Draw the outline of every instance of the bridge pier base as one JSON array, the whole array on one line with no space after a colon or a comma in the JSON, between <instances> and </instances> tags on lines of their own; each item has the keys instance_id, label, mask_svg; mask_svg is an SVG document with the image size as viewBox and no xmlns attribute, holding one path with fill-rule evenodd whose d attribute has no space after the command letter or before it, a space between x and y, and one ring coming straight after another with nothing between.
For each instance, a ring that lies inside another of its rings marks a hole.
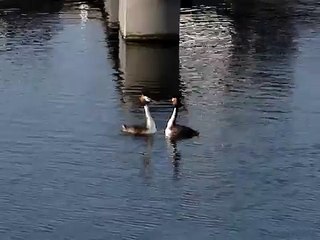
<instances>
[{"instance_id":1,"label":"bridge pier base","mask_svg":"<svg viewBox=\"0 0 320 240\"><path fill-rule=\"evenodd\" d=\"M119 0L119 17L120 31L123 38L128 41L157 41L161 42L166 41L179 41L180 6L180 0Z\"/></svg>"}]
</instances>

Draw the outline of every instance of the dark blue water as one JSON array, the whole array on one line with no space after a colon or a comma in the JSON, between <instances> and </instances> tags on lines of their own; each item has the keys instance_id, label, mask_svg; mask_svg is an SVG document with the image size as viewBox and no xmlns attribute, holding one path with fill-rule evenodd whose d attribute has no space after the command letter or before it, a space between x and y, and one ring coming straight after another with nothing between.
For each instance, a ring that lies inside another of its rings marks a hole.
<instances>
[{"instance_id":1,"label":"dark blue water","mask_svg":"<svg viewBox=\"0 0 320 240\"><path fill-rule=\"evenodd\" d=\"M206 1L184 1L181 11L181 38L179 47L127 44L118 39L118 33L108 28L101 4L75 1L44 1L40 4L20 1L0 1L0 232L0 240L40 239L226 239L319 239L320 158L320 97L319 93L320 57L320 7L317 2L257 3L253 5L229 4L219 1L213 4L200 5ZM182 95L184 106L177 121L199 130L200 137L172 145L165 142L163 129L172 110L167 99L173 95ZM142 88L158 101L150 106L159 131L153 138L134 138L120 133L121 123L143 123L144 115L137 98Z\"/></svg>"}]
</instances>

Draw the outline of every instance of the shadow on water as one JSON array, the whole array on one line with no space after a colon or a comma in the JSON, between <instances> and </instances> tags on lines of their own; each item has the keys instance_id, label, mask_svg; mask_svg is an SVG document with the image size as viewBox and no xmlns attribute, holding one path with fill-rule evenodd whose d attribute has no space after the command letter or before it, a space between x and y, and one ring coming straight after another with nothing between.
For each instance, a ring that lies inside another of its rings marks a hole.
<instances>
[{"instance_id":1,"label":"shadow on water","mask_svg":"<svg viewBox=\"0 0 320 240\"><path fill-rule=\"evenodd\" d=\"M182 74L185 81L201 79L203 86L194 85L193 83L187 84L191 87L190 91L199 91L199 88L206 88L210 92L229 92L230 87L234 89L240 88L240 91L252 88L256 83L258 87L261 83L276 82L277 86L290 93L292 85L293 64L297 50L295 39L297 34L293 17L293 7L290 1L268 3L264 1L255 1L247 0L239 2L235 1L229 5L230 1L190 1L185 6L195 5L191 13L188 8L182 10L181 21L181 57L183 69ZM204 60L196 62L200 57ZM277 71L281 65L281 72Z\"/></svg>"},{"instance_id":2,"label":"shadow on water","mask_svg":"<svg viewBox=\"0 0 320 240\"><path fill-rule=\"evenodd\" d=\"M22 51L32 51L35 55L37 51L46 51L50 48L50 44L46 44L52 39L52 37L61 31L63 27L61 21L59 14L64 5L64 1L57 0L55 1L34 1L28 0L26 1L0 1L0 51L19 51L19 54L22 54ZM33 46L27 49L26 46ZM19 60L15 61L18 65Z\"/></svg>"},{"instance_id":3,"label":"shadow on water","mask_svg":"<svg viewBox=\"0 0 320 240\"><path fill-rule=\"evenodd\" d=\"M287 1L280 3L275 2L273 3L264 2L256 3L252 1L243 1L233 3L230 17L233 23L231 55L229 61L228 73L223 83L231 88L231 94L237 94L244 104L241 108L245 108L246 104L254 110L264 114L263 118L270 120L280 119L285 120L289 118L287 114L291 112L290 99L294 85L293 79L294 69L294 64L297 53L297 48L295 40L297 36L295 21L293 17L293 10L292 1Z\"/></svg>"},{"instance_id":4,"label":"shadow on water","mask_svg":"<svg viewBox=\"0 0 320 240\"><path fill-rule=\"evenodd\" d=\"M85 0L81 1L75 0L0 0L0 12L9 13L13 11L17 13L46 13L50 14L52 13L56 13L60 11L64 8L66 11L69 7L73 7L74 5L87 4L91 7L99 8L103 8L103 1L97 0Z\"/></svg>"},{"instance_id":5,"label":"shadow on water","mask_svg":"<svg viewBox=\"0 0 320 240\"><path fill-rule=\"evenodd\" d=\"M229 61L228 73L223 84L232 85L240 91L257 87L261 87L268 86L272 88L271 95L281 93L277 95L290 96L293 85L293 67L296 54L297 54L297 47L294 40L297 35L292 14L293 8L289 1L284 2L280 4L276 2L272 4L264 2L256 3L252 1L243 1L241 2L236 2L232 5L230 18L233 23L231 46L231 53ZM261 98L263 102L267 98ZM270 93L262 93L267 95Z\"/></svg>"},{"instance_id":6,"label":"shadow on water","mask_svg":"<svg viewBox=\"0 0 320 240\"><path fill-rule=\"evenodd\" d=\"M200 113L205 112L209 114L215 113L214 121L216 141L222 144L230 144L230 149L237 148L239 143L249 146L253 145L258 146L262 149L284 146L288 143L282 140L292 132L292 102L294 83L295 60L298 53L296 25L292 12L293 7L289 4L283 3L276 4L257 3L251 5L248 0L246 4L236 3L232 6L214 5L207 7L202 6L194 7L192 12L187 9L182 9L181 22L181 55L182 68L181 73L182 79L188 87L188 102L197 102L198 106L193 108ZM203 123L200 128L201 132L209 131L212 125Z\"/></svg>"},{"instance_id":7,"label":"shadow on water","mask_svg":"<svg viewBox=\"0 0 320 240\"><path fill-rule=\"evenodd\" d=\"M61 10L64 4L64 0L0 0L0 9L1 9L7 12L11 10L15 10L19 12L26 13L30 13L34 12L34 13L38 12L47 13L52 13L57 12Z\"/></svg>"},{"instance_id":8,"label":"shadow on water","mask_svg":"<svg viewBox=\"0 0 320 240\"><path fill-rule=\"evenodd\" d=\"M295 53L296 49L293 41L296 34L293 17L292 13L293 9L292 5L284 3L272 5L265 3L255 4L251 1L246 1L247 4L244 5L237 2L232 5L232 15L230 16L233 22L234 29L232 38L235 54L240 53L245 53L258 54L258 58L262 55L273 56L274 60L289 59Z\"/></svg>"}]
</instances>

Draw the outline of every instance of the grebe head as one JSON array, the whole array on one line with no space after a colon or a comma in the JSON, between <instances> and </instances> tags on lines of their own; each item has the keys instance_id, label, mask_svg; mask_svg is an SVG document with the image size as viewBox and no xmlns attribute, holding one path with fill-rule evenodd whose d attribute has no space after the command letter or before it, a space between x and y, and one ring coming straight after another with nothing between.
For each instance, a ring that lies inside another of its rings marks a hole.
<instances>
[{"instance_id":1,"label":"grebe head","mask_svg":"<svg viewBox=\"0 0 320 240\"><path fill-rule=\"evenodd\" d=\"M177 97L173 97L171 100L173 106L176 107L181 107L182 105L180 101Z\"/></svg>"},{"instance_id":2,"label":"grebe head","mask_svg":"<svg viewBox=\"0 0 320 240\"><path fill-rule=\"evenodd\" d=\"M151 102L151 98L148 97L142 94L139 98L140 102L144 105L145 105Z\"/></svg>"}]
</instances>

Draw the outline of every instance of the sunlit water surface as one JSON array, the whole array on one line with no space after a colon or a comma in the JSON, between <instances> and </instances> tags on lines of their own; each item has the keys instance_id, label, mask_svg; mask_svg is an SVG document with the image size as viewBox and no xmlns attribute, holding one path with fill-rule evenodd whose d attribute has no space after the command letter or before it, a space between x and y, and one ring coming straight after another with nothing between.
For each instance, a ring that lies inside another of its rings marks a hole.
<instances>
[{"instance_id":1,"label":"sunlit water surface","mask_svg":"<svg viewBox=\"0 0 320 240\"><path fill-rule=\"evenodd\" d=\"M212 6L183 4L181 12L181 38L179 47L126 45L108 28L101 6L82 2L56 1L30 7L3 4L0 14L0 239L84 239L318 239L320 235L319 227L320 169L320 93L320 38L319 3L289 5L282 6L264 5L247 8L219 3ZM184 105L179 115L179 122L200 130L200 137L172 145L165 142L163 130L172 109L167 99L175 95L182 96ZM158 101L151 105L152 114L157 123L159 131L153 138L136 138L120 134L121 123L144 123L144 115L137 98L142 88Z\"/></svg>"}]
</instances>

